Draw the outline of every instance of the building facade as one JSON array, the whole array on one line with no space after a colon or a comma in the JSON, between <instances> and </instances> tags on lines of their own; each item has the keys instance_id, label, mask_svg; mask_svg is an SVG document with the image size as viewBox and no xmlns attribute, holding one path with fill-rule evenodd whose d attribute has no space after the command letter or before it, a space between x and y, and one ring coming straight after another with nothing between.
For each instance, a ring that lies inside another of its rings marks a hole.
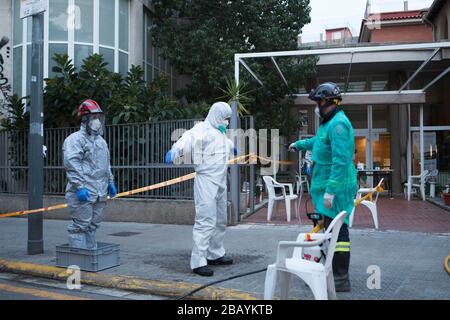
<instances>
[{"instance_id":1,"label":"building facade","mask_svg":"<svg viewBox=\"0 0 450 320\"><path fill-rule=\"evenodd\" d=\"M0 4L0 74L0 120L5 114L5 110L1 106L5 104L8 98L12 92L12 65L13 61L12 52L12 44L11 40L12 36L11 23L12 14L11 7L7 1L1 1Z\"/></svg>"},{"instance_id":2,"label":"building facade","mask_svg":"<svg viewBox=\"0 0 450 320\"><path fill-rule=\"evenodd\" d=\"M436 41L448 41L448 36L445 32L448 22L448 1L435 1L429 9L411 11L376 13L368 13L362 24L358 44L344 44L339 47L348 49L345 53L321 55L317 65L317 75L309 81L304 88L306 92L319 83L330 81L336 82L346 94L358 94L369 99L362 98L356 103L344 98L343 106L355 129L355 164L362 163L368 169L392 169L392 188L395 193L402 193L403 185L409 175L418 175L424 170L439 170L439 184L445 185L450 177L450 102L449 98L450 76L446 71L450 64L450 49L432 50L406 50L353 54L351 48L374 47L405 44L409 45L432 43ZM379 92L392 92L392 98L403 90L420 90L436 78L439 79L427 88L425 103L399 103L395 100L379 102L379 99L371 99ZM314 115L313 107L305 106L308 102L304 99L296 99L299 106L295 110L302 119L308 114L309 123L299 133L304 136L314 134L318 126L318 121ZM323 44L313 49L324 49ZM336 48L334 44L330 44L327 48Z\"/></svg>"},{"instance_id":3,"label":"building facade","mask_svg":"<svg viewBox=\"0 0 450 320\"><path fill-rule=\"evenodd\" d=\"M432 4L425 18L425 22L429 23L433 30L433 37L434 41L440 41L449 39L450 29L450 1L446 0L435 0Z\"/></svg>"},{"instance_id":4,"label":"building facade","mask_svg":"<svg viewBox=\"0 0 450 320\"><path fill-rule=\"evenodd\" d=\"M169 90L172 95L182 84L181 78L166 60L162 58L151 40L152 21L151 16L152 6L150 0L48 0L48 8L44 15L44 78L52 77L53 57L55 53L67 53L73 61L76 68L80 67L84 59L95 53L102 54L110 71L119 72L125 76L131 65L139 65L144 68L146 81L152 81L160 71L167 76L169 83ZM32 17L20 19L20 0L3 0L1 4L1 12L0 27L9 41L10 53L6 61L5 48L0 48L5 63L3 75L7 76L10 83L9 94L15 93L22 97L30 94L31 34Z\"/></svg>"},{"instance_id":5,"label":"building facade","mask_svg":"<svg viewBox=\"0 0 450 320\"><path fill-rule=\"evenodd\" d=\"M433 32L431 26L426 23L423 19L427 12L424 10L407 10L409 11L386 12L369 14L362 22L359 38L359 43L384 43L393 42L397 43L408 42L426 42L433 41Z\"/></svg>"},{"instance_id":6,"label":"building facade","mask_svg":"<svg viewBox=\"0 0 450 320\"><path fill-rule=\"evenodd\" d=\"M329 42L340 42L338 41L346 42L349 40L351 40L353 36L352 35L351 31L348 27L344 27L342 28L326 29L326 41Z\"/></svg>"}]
</instances>

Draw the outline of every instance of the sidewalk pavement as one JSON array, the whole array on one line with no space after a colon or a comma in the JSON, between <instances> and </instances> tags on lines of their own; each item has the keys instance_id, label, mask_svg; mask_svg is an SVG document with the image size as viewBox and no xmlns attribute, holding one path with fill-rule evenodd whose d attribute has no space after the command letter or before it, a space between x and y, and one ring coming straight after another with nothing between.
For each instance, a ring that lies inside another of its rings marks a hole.
<instances>
[{"instance_id":1,"label":"sidewalk pavement","mask_svg":"<svg viewBox=\"0 0 450 320\"><path fill-rule=\"evenodd\" d=\"M198 284L202 284L263 268L274 262L278 240L294 240L299 232L310 232L311 226L243 224L228 228L225 243L228 253L235 261L235 265L214 267L215 276L207 278L198 276L192 273L189 266L190 254L192 243L192 226L104 222L98 232L98 241L120 244L121 265L95 274L105 279L120 276L128 276L155 281L163 285L167 283L180 285L179 295ZM376 231L372 229L350 229L352 253L350 275L352 286L352 293L338 293L338 299L450 299L450 278L443 268L443 262L446 256L450 254L450 233L438 234L396 231ZM67 242L66 226L68 221L48 220L44 221L44 236L45 254L28 256L26 252L27 240L27 219L1 219L0 224L0 259L52 266L55 266L55 246ZM263 298L265 272L225 282L214 286L229 289L235 289L229 297L250 297ZM302 282L294 277L291 293L292 299L313 299L311 292ZM381 269L381 289L368 290L367 281L370 275L366 270L374 264ZM121 232L127 232L129 236L123 236L113 235ZM121 279L117 278L111 284L122 283ZM52 272L57 273L51 268L47 268Z\"/></svg>"},{"instance_id":2,"label":"sidewalk pavement","mask_svg":"<svg viewBox=\"0 0 450 320\"><path fill-rule=\"evenodd\" d=\"M414 198L410 201L406 201L403 197L397 196L392 199L384 196L380 196L377 201L379 228L381 230L394 230L439 233L450 233L450 212L432 203ZM362 204L356 208L353 227L358 228L374 228L373 220L369 209ZM287 223L284 203L281 202L277 213L272 216L271 222L279 224L299 224L295 214L295 207L293 201L291 208L291 222ZM248 218L244 221L254 223L267 223L267 205ZM305 203L309 196L308 194L304 194L302 198L302 203L300 207L301 219L303 223L310 223L306 215L306 208ZM314 212L312 201L308 201L308 208L309 212Z\"/></svg>"}]
</instances>

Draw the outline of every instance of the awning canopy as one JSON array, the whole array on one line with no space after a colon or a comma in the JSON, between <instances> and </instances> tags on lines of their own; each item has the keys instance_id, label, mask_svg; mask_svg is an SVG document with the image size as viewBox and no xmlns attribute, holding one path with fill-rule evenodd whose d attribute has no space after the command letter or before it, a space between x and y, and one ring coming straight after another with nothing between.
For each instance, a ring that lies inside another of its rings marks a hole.
<instances>
[{"instance_id":1,"label":"awning canopy","mask_svg":"<svg viewBox=\"0 0 450 320\"><path fill-rule=\"evenodd\" d=\"M392 71L405 70L411 71L411 75L401 86L398 91L374 91L348 92L343 94L343 102L347 105L372 104L413 104L426 102L426 91L434 84L450 72L450 41L442 42L388 45L376 45L320 49L309 49L290 51L247 53L235 54L235 80L239 84L239 69L241 64L261 85L264 85L257 75L246 63L246 59L261 59L266 58L271 59L282 83L289 85L275 58L285 57L318 56L317 68L319 74L325 74L331 77L335 76L337 80L343 79L347 86L350 76L364 76L368 74L388 73ZM409 90L408 86L424 68L435 72L436 76L421 88L416 90ZM307 94L297 93L295 97L296 104L303 105L313 105L313 102L307 99Z\"/></svg>"}]
</instances>

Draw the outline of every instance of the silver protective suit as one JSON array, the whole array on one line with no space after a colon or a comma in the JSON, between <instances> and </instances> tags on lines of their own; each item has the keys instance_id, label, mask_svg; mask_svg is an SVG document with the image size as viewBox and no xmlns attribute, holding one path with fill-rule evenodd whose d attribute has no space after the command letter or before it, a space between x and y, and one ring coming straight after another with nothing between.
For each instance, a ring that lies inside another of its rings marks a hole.
<instances>
[{"instance_id":1,"label":"silver protective suit","mask_svg":"<svg viewBox=\"0 0 450 320\"><path fill-rule=\"evenodd\" d=\"M207 265L207 259L214 260L226 255L223 244L227 222L227 163L233 148L232 142L217 128L226 125L226 119L231 117L231 108L227 103L219 102L213 104L205 121L198 123L191 129L184 133L178 141L172 147L178 157L192 158L195 167L196 175L194 185L194 196L196 215L193 230L193 246L190 265L192 269L198 268Z\"/></svg>"},{"instance_id":2,"label":"silver protective suit","mask_svg":"<svg viewBox=\"0 0 450 320\"><path fill-rule=\"evenodd\" d=\"M109 150L106 142L101 135L96 134L89 135L84 125L82 125L80 130L70 135L64 142L63 148L64 162L68 183L66 189L66 197L71 216L71 222L68 227L69 237L69 245L78 248L96 249L95 233L99 226L102 219L102 212L106 205L106 200L108 192L108 184L114 182L114 178L111 172ZM86 188L90 194L87 202L79 202L77 195L77 191L82 188Z\"/></svg>"}]
</instances>

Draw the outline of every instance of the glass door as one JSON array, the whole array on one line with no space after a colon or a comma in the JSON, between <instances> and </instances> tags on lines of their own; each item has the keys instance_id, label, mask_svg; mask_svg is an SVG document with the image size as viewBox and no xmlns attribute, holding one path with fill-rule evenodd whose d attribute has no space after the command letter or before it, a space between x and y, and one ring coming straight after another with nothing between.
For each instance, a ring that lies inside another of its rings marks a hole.
<instances>
[{"instance_id":1,"label":"glass door","mask_svg":"<svg viewBox=\"0 0 450 320\"><path fill-rule=\"evenodd\" d=\"M370 161L370 151L368 147L368 132L363 132L367 130L355 130L355 147L354 162L355 166L359 169L365 169L369 168Z\"/></svg>"}]
</instances>

